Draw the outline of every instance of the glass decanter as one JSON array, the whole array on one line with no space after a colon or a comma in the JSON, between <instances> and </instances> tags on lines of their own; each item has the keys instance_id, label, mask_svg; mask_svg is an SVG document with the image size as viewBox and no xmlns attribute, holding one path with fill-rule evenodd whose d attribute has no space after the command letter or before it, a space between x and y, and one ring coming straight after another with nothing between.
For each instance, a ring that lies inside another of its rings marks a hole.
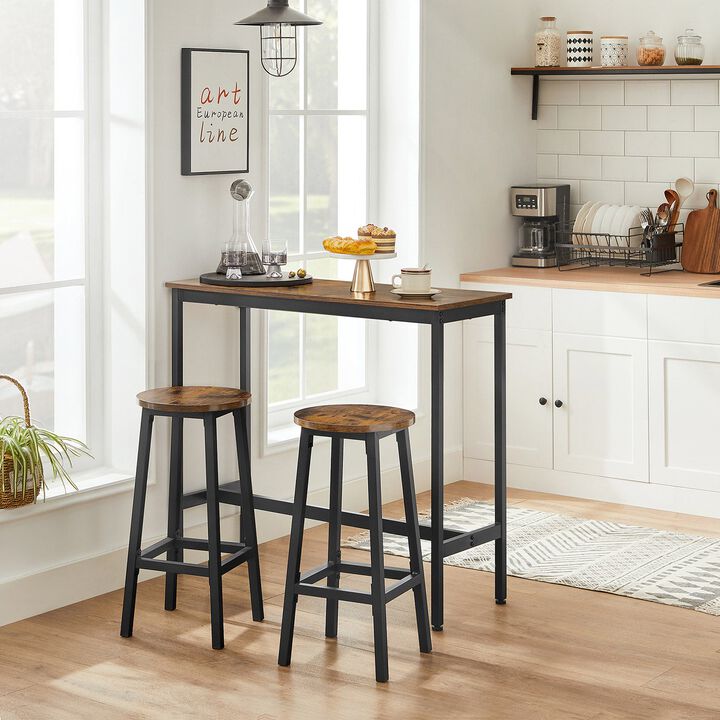
<instances>
[{"instance_id":1,"label":"glass decanter","mask_svg":"<svg viewBox=\"0 0 720 720\"><path fill-rule=\"evenodd\" d=\"M225 244L217 272L226 275L228 267L239 268L243 276L263 274L265 271L258 252L249 230L249 211L250 201L255 191L248 181L241 179L233 182L230 189L230 193L234 201L234 210L233 233L229 241ZM241 263L239 265L233 264L237 262Z\"/></svg>"}]
</instances>

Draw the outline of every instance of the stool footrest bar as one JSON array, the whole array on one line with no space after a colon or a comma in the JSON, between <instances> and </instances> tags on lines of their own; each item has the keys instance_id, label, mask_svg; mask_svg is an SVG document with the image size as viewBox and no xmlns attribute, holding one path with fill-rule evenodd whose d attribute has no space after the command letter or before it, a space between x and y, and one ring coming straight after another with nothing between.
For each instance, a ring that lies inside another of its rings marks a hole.
<instances>
[{"instance_id":1,"label":"stool footrest bar","mask_svg":"<svg viewBox=\"0 0 720 720\"><path fill-rule=\"evenodd\" d=\"M370 563L353 563L341 562L335 565L338 572L343 573L370 576L372 571ZM385 577L389 579L403 579L409 574L410 570L406 568L389 567L385 566L384 571Z\"/></svg>"},{"instance_id":2,"label":"stool footrest bar","mask_svg":"<svg viewBox=\"0 0 720 720\"><path fill-rule=\"evenodd\" d=\"M209 577L209 572L207 567L203 565L176 561L162 560L151 558L146 558L141 556L136 562L137 568L152 570L174 574L185 574L205 577Z\"/></svg>"},{"instance_id":3,"label":"stool footrest bar","mask_svg":"<svg viewBox=\"0 0 720 720\"><path fill-rule=\"evenodd\" d=\"M175 544L175 540L172 538L166 538L162 540L148 547L148 548L141 552L141 557L150 559L155 558L173 548Z\"/></svg>"},{"instance_id":4,"label":"stool footrest bar","mask_svg":"<svg viewBox=\"0 0 720 720\"><path fill-rule=\"evenodd\" d=\"M302 583L296 583L294 590L299 595L303 595L312 596L341 601L345 601L366 604L371 604L372 600L372 595L368 592L357 591Z\"/></svg>"},{"instance_id":5,"label":"stool footrest bar","mask_svg":"<svg viewBox=\"0 0 720 720\"><path fill-rule=\"evenodd\" d=\"M395 583L388 588L385 593L385 602L387 603L397 598L398 596L420 584L421 580L421 575L406 574L404 578Z\"/></svg>"},{"instance_id":6,"label":"stool footrest bar","mask_svg":"<svg viewBox=\"0 0 720 720\"><path fill-rule=\"evenodd\" d=\"M222 561L221 564L221 573L223 574L235 568L255 555L255 548L243 548Z\"/></svg>"}]
</instances>

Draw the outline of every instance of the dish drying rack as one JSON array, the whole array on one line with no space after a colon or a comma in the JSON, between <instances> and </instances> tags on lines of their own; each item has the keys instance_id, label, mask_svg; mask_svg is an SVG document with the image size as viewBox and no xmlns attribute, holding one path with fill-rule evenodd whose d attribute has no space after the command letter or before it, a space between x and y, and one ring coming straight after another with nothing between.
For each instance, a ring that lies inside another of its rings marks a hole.
<instances>
[{"instance_id":1,"label":"dish drying rack","mask_svg":"<svg viewBox=\"0 0 720 720\"><path fill-rule=\"evenodd\" d=\"M571 224L557 224L556 229L556 250L558 270L570 270L584 267L603 266L619 266L647 268L647 272L640 274L649 275L662 266L664 271L673 270L680 260L684 231L684 223L678 223L659 234L645 238L645 231L640 227L631 227L626 235L598 233L575 232Z\"/></svg>"}]
</instances>

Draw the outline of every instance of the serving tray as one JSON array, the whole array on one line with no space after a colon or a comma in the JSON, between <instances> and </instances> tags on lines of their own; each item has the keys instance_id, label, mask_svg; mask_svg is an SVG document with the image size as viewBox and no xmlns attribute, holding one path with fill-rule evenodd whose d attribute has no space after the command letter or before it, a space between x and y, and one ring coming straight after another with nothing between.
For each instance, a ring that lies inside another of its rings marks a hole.
<instances>
[{"instance_id":1,"label":"serving tray","mask_svg":"<svg viewBox=\"0 0 720 720\"><path fill-rule=\"evenodd\" d=\"M223 274L213 272L200 275L199 281L204 284L229 287L270 287L306 285L312 282L313 278L308 275L303 278L295 277L290 279L285 272L282 278L269 278L264 275L253 275L245 276L239 279L229 279Z\"/></svg>"}]
</instances>

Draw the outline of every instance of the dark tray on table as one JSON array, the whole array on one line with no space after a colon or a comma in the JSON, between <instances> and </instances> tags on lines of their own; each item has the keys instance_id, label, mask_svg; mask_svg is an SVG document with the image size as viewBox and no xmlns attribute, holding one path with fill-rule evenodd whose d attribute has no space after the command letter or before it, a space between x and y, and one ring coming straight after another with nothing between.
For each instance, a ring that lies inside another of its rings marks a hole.
<instances>
[{"instance_id":1,"label":"dark tray on table","mask_svg":"<svg viewBox=\"0 0 720 720\"><path fill-rule=\"evenodd\" d=\"M238 279L227 279L225 275L213 272L201 275L199 281L204 284L229 287L266 287L295 286L308 284L312 282L312 276L289 278L286 272L282 278L269 278L264 275L248 275Z\"/></svg>"}]
</instances>

